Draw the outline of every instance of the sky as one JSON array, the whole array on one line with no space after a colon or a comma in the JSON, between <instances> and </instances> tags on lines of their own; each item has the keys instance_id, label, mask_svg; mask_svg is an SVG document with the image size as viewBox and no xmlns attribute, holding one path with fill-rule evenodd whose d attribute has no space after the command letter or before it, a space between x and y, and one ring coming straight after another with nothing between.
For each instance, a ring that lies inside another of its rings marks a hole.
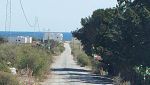
<instances>
[{"instance_id":1,"label":"sky","mask_svg":"<svg viewBox=\"0 0 150 85\"><path fill-rule=\"evenodd\" d=\"M80 22L81 18L84 18L90 16L94 10L102 8L108 8L115 7L117 3L117 0L22 0L24 10L30 23L30 24L34 24L36 19L38 19L39 25L39 29L38 26L33 27L29 27L29 26L26 21L21 8L19 0L11 0L12 4L11 5L12 10L10 11L12 12L11 15L12 16L11 21L11 29L7 28L6 31L44 31L59 32L69 32L81 27ZM5 26L6 8L6 1L8 0L0 0L0 31L4 31L5 30ZM7 21L7 25L8 27L8 23Z\"/></svg>"}]
</instances>

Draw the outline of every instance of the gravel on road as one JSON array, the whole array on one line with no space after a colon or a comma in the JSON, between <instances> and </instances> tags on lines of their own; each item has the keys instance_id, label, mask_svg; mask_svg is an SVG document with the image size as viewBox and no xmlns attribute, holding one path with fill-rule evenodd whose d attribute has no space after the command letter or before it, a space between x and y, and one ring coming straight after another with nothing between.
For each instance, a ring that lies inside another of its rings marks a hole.
<instances>
[{"instance_id":1,"label":"gravel on road","mask_svg":"<svg viewBox=\"0 0 150 85\"><path fill-rule=\"evenodd\" d=\"M52 69L51 67L52 72L50 77L40 84L43 85L113 85L111 80L107 79L109 78L102 77L98 75L94 74L91 74L90 70L88 70L84 67L81 67L78 65L76 63L73 59L73 56L71 54L71 49L69 43L64 43L65 50L61 55L57 56L55 56L55 60L56 59L54 63L52 65Z\"/></svg>"}]
</instances>

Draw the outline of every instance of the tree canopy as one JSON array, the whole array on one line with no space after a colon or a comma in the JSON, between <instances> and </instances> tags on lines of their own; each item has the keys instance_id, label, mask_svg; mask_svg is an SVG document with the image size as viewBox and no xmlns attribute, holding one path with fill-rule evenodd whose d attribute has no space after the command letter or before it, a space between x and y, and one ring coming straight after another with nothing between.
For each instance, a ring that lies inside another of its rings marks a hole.
<instances>
[{"instance_id":1,"label":"tree canopy","mask_svg":"<svg viewBox=\"0 0 150 85\"><path fill-rule=\"evenodd\" d=\"M150 28L149 30L150 24L150 1L148 0L133 0L135 1L129 0L118 0L118 4L115 8L101 9L95 10L92 15L92 16L84 18L81 19L81 22L82 28L78 29L73 32L73 36L80 40L82 42L83 48L88 55L98 54L98 55L102 56L103 60L104 63L107 64L107 69L110 75L115 76L119 74L120 74L123 80L127 81L131 81L131 85L141 85L144 83L143 76L139 74L135 71L135 67L138 66L142 65L144 67L142 68L150 67L150 62L149 64L150 56Z\"/></svg>"}]
</instances>

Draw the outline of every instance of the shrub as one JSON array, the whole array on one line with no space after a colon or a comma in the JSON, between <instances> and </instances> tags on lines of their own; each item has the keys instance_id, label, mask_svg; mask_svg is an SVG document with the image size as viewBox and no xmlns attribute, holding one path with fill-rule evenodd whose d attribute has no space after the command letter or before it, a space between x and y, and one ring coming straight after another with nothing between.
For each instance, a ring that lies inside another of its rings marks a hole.
<instances>
[{"instance_id":1,"label":"shrub","mask_svg":"<svg viewBox=\"0 0 150 85\"><path fill-rule=\"evenodd\" d=\"M19 58L19 63L18 61L17 67L20 69L24 69L28 68L33 71L33 75L37 77L41 77L42 76L47 72L48 72L48 70L50 66L50 65L52 62L52 58L46 51L39 48L36 48L28 46L22 46L22 48L21 48L22 50L17 50L19 51L18 53L20 54L17 54Z\"/></svg>"},{"instance_id":2,"label":"shrub","mask_svg":"<svg viewBox=\"0 0 150 85\"><path fill-rule=\"evenodd\" d=\"M10 72L10 69L4 64L0 63L0 71L6 72Z\"/></svg>"},{"instance_id":3,"label":"shrub","mask_svg":"<svg viewBox=\"0 0 150 85\"><path fill-rule=\"evenodd\" d=\"M81 54L77 55L77 61L79 65L84 66L90 66L91 64L90 58L84 53L79 53Z\"/></svg>"},{"instance_id":4,"label":"shrub","mask_svg":"<svg viewBox=\"0 0 150 85\"><path fill-rule=\"evenodd\" d=\"M0 44L0 49L1 47L0 52L0 61L1 63L6 65L6 63L11 62L11 64L13 67L16 62L16 58L17 60L16 56L17 58L15 50L15 46L14 46L10 44Z\"/></svg>"},{"instance_id":5,"label":"shrub","mask_svg":"<svg viewBox=\"0 0 150 85\"><path fill-rule=\"evenodd\" d=\"M10 67L14 67L18 69L18 71L19 73L21 69L27 69L27 67L31 70L29 71L33 71L32 75L36 76L37 78L41 78L44 74L49 72L50 67L50 63L51 64L53 59L52 58L50 53L48 53L47 49L43 49L39 47L33 47L29 44L11 45L13 44L1 44L0 47L1 48L0 51L0 71L6 72L10 72L10 70L8 68L7 63L10 62Z\"/></svg>"},{"instance_id":6,"label":"shrub","mask_svg":"<svg viewBox=\"0 0 150 85\"><path fill-rule=\"evenodd\" d=\"M92 59L90 58L92 57L87 56L83 50L82 51L79 45L80 44L75 44L75 42L73 46L71 42L71 49L72 49L71 53L74 57L74 58L80 66L91 66Z\"/></svg>"},{"instance_id":7,"label":"shrub","mask_svg":"<svg viewBox=\"0 0 150 85\"><path fill-rule=\"evenodd\" d=\"M64 44L59 44L58 48L59 46L59 51L62 53L65 49L63 45Z\"/></svg>"},{"instance_id":8,"label":"shrub","mask_svg":"<svg viewBox=\"0 0 150 85\"><path fill-rule=\"evenodd\" d=\"M8 73L2 72L0 70L0 85L19 85L19 83L17 79L15 79L17 78L12 75Z\"/></svg>"},{"instance_id":9,"label":"shrub","mask_svg":"<svg viewBox=\"0 0 150 85\"><path fill-rule=\"evenodd\" d=\"M100 69L99 71L101 63L99 61L95 61L95 59L92 64L92 69L93 73L99 74L100 73Z\"/></svg>"},{"instance_id":10,"label":"shrub","mask_svg":"<svg viewBox=\"0 0 150 85\"><path fill-rule=\"evenodd\" d=\"M54 54L58 55L64 51L65 49L62 43L58 43L59 42L53 41L56 42L56 44L52 49L51 47L51 52Z\"/></svg>"}]
</instances>

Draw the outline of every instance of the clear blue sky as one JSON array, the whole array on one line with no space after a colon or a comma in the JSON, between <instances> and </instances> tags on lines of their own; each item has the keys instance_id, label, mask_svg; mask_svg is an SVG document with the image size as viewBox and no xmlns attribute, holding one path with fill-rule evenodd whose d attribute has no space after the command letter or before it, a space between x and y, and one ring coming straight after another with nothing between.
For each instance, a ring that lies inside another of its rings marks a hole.
<instances>
[{"instance_id":1,"label":"clear blue sky","mask_svg":"<svg viewBox=\"0 0 150 85\"><path fill-rule=\"evenodd\" d=\"M50 31L57 32L69 32L76 29L76 28L80 28L80 19L91 15L94 10L101 8L106 8L115 7L117 3L117 0L22 0L25 12L30 22L30 23L34 23L35 17L37 16L39 21L40 27L40 29L36 29L36 31L43 31L47 29L50 29ZM12 0L12 25L10 30L13 31L34 31L34 28L29 27L27 23L26 22L20 7L19 0ZM0 0L0 31L4 31L5 30L4 25L5 27L5 18L6 0Z\"/></svg>"}]
</instances>

